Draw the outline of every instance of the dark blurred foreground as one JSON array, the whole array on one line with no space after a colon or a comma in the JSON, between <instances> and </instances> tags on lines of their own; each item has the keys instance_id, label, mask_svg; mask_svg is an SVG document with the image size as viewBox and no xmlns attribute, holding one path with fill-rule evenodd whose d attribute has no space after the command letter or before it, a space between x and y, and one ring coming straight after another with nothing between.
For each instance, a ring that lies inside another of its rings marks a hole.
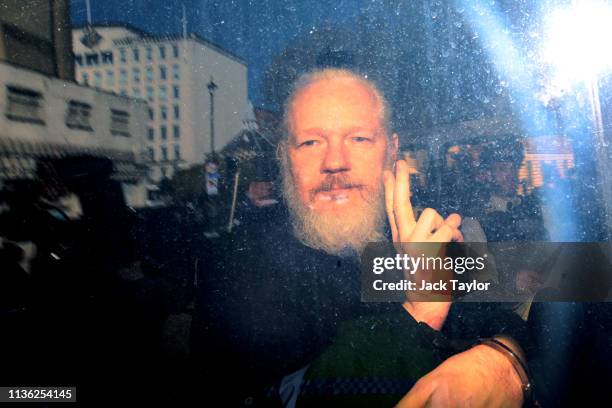
<instances>
[{"instance_id":1,"label":"dark blurred foreground","mask_svg":"<svg viewBox=\"0 0 612 408\"><path fill-rule=\"evenodd\" d=\"M2 220L6 235L0 254L2 268L0 288L0 316L2 327L2 366L0 383L4 385L73 384L78 387L78 400L117 400L119 395L137 400L165 398L184 390L184 380L188 375L187 364L190 317L189 311L193 300L193 278L188 267L170 272L164 269L167 264L180 265L191 261L183 252L190 248L205 248L209 243L200 233L205 227L191 221L183 222L176 217L176 208L166 208L138 213L125 209L100 218L71 221L46 207L21 208L22 214L3 214ZM22 242L35 243L36 254L32 256Z\"/></svg>"},{"instance_id":2,"label":"dark blurred foreground","mask_svg":"<svg viewBox=\"0 0 612 408\"><path fill-rule=\"evenodd\" d=\"M90 163L87 173L71 171L53 173L54 178L40 173L38 180L20 180L5 184L0 191L0 352L0 384L8 386L71 384L77 386L77 400L82 401L177 401L203 397L198 393L207 386L191 363L189 338L196 286L196 270L207 270L208 255L222 247L232 236L227 231L228 210L225 196L216 200L197 197L178 201L175 205L135 210L126 206L119 185L108 177L108 163ZM242 229L261 217L270 218L268 211L255 212L247 197L249 191L241 191L236 207L235 218L243 220ZM70 205L69 197L77 197L78 206Z\"/></svg>"},{"instance_id":3,"label":"dark blurred foreground","mask_svg":"<svg viewBox=\"0 0 612 408\"><path fill-rule=\"evenodd\" d=\"M4 239L0 255L2 270L0 288L2 336L0 383L4 385L68 385L77 387L77 399L82 402L162 402L183 405L193 400L206 404L210 381L201 374L206 361L192 362L189 343L197 280L195 270L218 273L207 269L207 261L233 239L234 232L228 233L224 222L214 222L196 205L180 205L135 211L127 207L93 199L80 219L74 220L46 200L12 201L15 197L9 194L10 211L0 214ZM603 303L534 303L527 320L536 346L529 359L543 406L589 404L607 396L612 375L612 307ZM236 230L252 229L264 234L266 222L279 222L274 210L255 209L244 200L238 200L242 222ZM101 184L97 190L111 200L114 186ZM32 243L37 248L34 255L24 242ZM226 214L221 210L219 218L225 220Z\"/></svg>"}]
</instances>

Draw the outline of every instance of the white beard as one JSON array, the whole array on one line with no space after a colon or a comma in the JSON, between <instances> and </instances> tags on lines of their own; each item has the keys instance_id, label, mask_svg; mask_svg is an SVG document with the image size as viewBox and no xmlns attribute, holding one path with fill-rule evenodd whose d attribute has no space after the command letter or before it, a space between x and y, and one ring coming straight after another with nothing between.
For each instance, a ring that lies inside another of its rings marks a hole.
<instances>
[{"instance_id":1,"label":"white beard","mask_svg":"<svg viewBox=\"0 0 612 408\"><path fill-rule=\"evenodd\" d=\"M310 247L333 255L348 256L359 255L368 243L384 240L384 229L386 221L386 216L384 202L384 192L381 181L380 186L377 190L362 188L361 193L362 199L359 203L339 213L330 214L320 213L314 210L307 204L303 202L296 188L293 176L290 170L285 156L281 160L283 184L283 194L289 210L294 234L301 242Z\"/></svg>"}]
</instances>

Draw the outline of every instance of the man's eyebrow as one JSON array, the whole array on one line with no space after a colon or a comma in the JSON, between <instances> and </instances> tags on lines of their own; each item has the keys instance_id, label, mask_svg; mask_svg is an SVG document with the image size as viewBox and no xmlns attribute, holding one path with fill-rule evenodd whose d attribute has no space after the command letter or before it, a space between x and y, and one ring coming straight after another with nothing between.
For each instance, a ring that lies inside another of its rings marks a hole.
<instances>
[{"instance_id":1,"label":"man's eyebrow","mask_svg":"<svg viewBox=\"0 0 612 408\"><path fill-rule=\"evenodd\" d=\"M328 133L323 129L321 128L310 128L303 130L304 135L305 134L312 135L323 136ZM360 126L353 126L355 127L350 127L342 131L342 134L346 135L358 132L367 131L369 130L365 128Z\"/></svg>"},{"instance_id":2,"label":"man's eyebrow","mask_svg":"<svg viewBox=\"0 0 612 408\"><path fill-rule=\"evenodd\" d=\"M364 131L368 131L369 130L359 126L354 126L356 127L351 127L345 130L344 133L345 134L350 134Z\"/></svg>"},{"instance_id":3,"label":"man's eyebrow","mask_svg":"<svg viewBox=\"0 0 612 408\"><path fill-rule=\"evenodd\" d=\"M310 135L313 135L322 136L326 133L323 129L319 128L311 128L303 130L303 133Z\"/></svg>"}]
</instances>

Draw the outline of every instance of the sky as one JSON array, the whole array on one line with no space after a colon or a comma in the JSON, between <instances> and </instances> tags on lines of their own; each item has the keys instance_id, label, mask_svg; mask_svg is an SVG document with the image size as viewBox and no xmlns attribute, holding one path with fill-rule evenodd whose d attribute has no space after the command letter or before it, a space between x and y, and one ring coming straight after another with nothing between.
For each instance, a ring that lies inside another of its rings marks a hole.
<instances>
[{"instance_id":1,"label":"sky","mask_svg":"<svg viewBox=\"0 0 612 408\"><path fill-rule=\"evenodd\" d=\"M278 0L186 0L182 1L154 0L90 0L92 12L92 23L120 22L128 23L152 34L182 33L182 4L185 6L187 18L187 31L196 33L214 42L245 60L249 70L249 96L254 105L266 107L261 88L264 73L276 55L295 37L307 34L325 24L349 24L356 19L359 13L375 2L358 0L321 0L314 2L295 0L288 1ZM86 22L87 17L85 0L73 0L71 4L71 17L74 25L80 25Z\"/></svg>"},{"instance_id":2,"label":"sky","mask_svg":"<svg viewBox=\"0 0 612 408\"><path fill-rule=\"evenodd\" d=\"M242 58L248 66L249 98L255 107L278 110L295 75L321 65L347 66L360 71L378 84L393 108L393 122L399 127L426 128L433 125L473 119L490 114L507 105L507 87L516 76L505 67L526 67L521 59L501 53L495 54L491 50L510 50L514 40L517 55L527 55L520 48L521 41L528 38L528 24L535 14L529 0L478 0L479 7L472 7L469 0L439 1L372 0L194 0L173 1L165 0L91 0L93 23L127 23L154 35L182 33L182 5L186 9L187 31L196 33ZM86 22L86 0L72 0L72 20L76 26ZM323 55L347 55L343 62L328 60L323 64L318 58ZM503 47L497 47L501 38L507 41ZM489 9L495 20L482 12Z\"/></svg>"}]
</instances>

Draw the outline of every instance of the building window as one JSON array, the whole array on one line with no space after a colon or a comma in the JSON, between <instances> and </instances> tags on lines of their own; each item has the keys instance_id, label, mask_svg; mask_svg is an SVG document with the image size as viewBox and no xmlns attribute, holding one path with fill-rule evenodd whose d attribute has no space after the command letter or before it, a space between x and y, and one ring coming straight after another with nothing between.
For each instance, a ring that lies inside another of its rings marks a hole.
<instances>
[{"instance_id":1,"label":"building window","mask_svg":"<svg viewBox=\"0 0 612 408\"><path fill-rule=\"evenodd\" d=\"M81 66L83 65L83 60L82 55L74 55L74 61L76 65Z\"/></svg>"},{"instance_id":2,"label":"building window","mask_svg":"<svg viewBox=\"0 0 612 408\"><path fill-rule=\"evenodd\" d=\"M173 79L176 80L180 80L180 66L178 65L173 65L172 68Z\"/></svg>"},{"instance_id":3,"label":"building window","mask_svg":"<svg viewBox=\"0 0 612 408\"><path fill-rule=\"evenodd\" d=\"M113 64L113 53L110 51L106 51L101 53L101 59L103 64Z\"/></svg>"},{"instance_id":4,"label":"building window","mask_svg":"<svg viewBox=\"0 0 612 408\"><path fill-rule=\"evenodd\" d=\"M161 174L162 178L166 178L167 176L167 168L163 167L160 167Z\"/></svg>"},{"instance_id":5,"label":"building window","mask_svg":"<svg viewBox=\"0 0 612 408\"><path fill-rule=\"evenodd\" d=\"M132 95L137 98L141 98L142 96L141 89L139 87L136 87L132 88Z\"/></svg>"},{"instance_id":6,"label":"building window","mask_svg":"<svg viewBox=\"0 0 612 408\"><path fill-rule=\"evenodd\" d=\"M112 70L107 70L106 73L106 80L107 86L111 86L110 87L114 86L114 71Z\"/></svg>"},{"instance_id":7,"label":"building window","mask_svg":"<svg viewBox=\"0 0 612 408\"><path fill-rule=\"evenodd\" d=\"M176 145L173 145L174 153L174 158L177 160L181 160L180 146L178 144L174 144Z\"/></svg>"},{"instance_id":8,"label":"building window","mask_svg":"<svg viewBox=\"0 0 612 408\"><path fill-rule=\"evenodd\" d=\"M7 102L6 117L11 120L40 124L44 124L42 108L42 100L43 98L41 93L28 89L19 87L7 86Z\"/></svg>"},{"instance_id":9,"label":"building window","mask_svg":"<svg viewBox=\"0 0 612 408\"><path fill-rule=\"evenodd\" d=\"M148 128L147 136L149 141L153 141L154 139L154 129L152 128Z\"/></svg>"},{"instance_id":10,"label":"building window","mask_svg":"<svg viewBox=\"0 0 612 408\"><path fill-rule=\"evenodd\" d=\"M180 119L180 109L178 105L174 105L173 112L174 110L174 119Z\"/></svg>"},{"instance_id":11,"label":"building window","mask_svg":"<svg viewBox=\"0 0 612 408\"><path fill-rule=\"evenodd\" d=\"M132 50L133 58L134 62L138 62L140 61L139 54L139 49L137 48L133 48Z\"/></svg>"},{"instance_id":12,"label":"building window","mask_svg":"<svg viewBox=\"0 0 612 408\"><path fill-rule=\"evenodd\" d=\"M65 123L68 128L85 130L89 131L93 130L90 123L92 106L88 104L79 101L69 100L67 106L66 115L65 119Z\"/></svg>"},{"instance_id":13,"label":"building window","mask_svg":"<svg viewBox=\"0 0 612 408\"><path fill-rule=\"evenodd\" d=\"M160 126L160 136L161 140L166 140L167 138L167 129L165 125L161 125L163 126Z\"/></svg>"},{"instance_id":14,"label":"building window","mask_svg":"<svg viewBox=\"0 0 612 408\"><path fill-rule=\"evenodd\" d=\"M154 112L153 108L148 108L149 115L149 119L152 120L154 120Z\"/></svg>"},{"instance_id":15,"label":"building window","mask_svg":"<svg viewBox=\"0 0 612 408\"><path fill-rule=\"evenodd\" d=\"M147 151L148 159L151 161L155 161L155 152L153 147L147 147Z\"/></svg>"},{"instance_id":16,"label":"building window","mask_svg":"<svg viewBox=\"0 0 612 408\"><path fill-rule=\"evenodd\" d=\"M140 83L140 69L138 68L133 68L132 72L133 82L138 83Z\"/></svg>"},{"instance_id":17,"label":"building window","mask_svg":"<svg viewBox=\"0 0 612 408\"><path fill-rule=\"evenodd\" d=\"M179 86L173 86L173 95L175 99L179 99L180 97L180 91Z\"/></svg>"},{"instance_id":18,"label":"building window","mask_svg":"<svg viewBox=\"0 0 612 408\"><path fill-rule=\"evenodd\" d=\"M173 128L173 136L175 139L179 139L180 137L180 127L178 125L174 125Z\"/></svg>"},{"instance_id":19,"label":"building window","mask_svg":"<svg viewBox=\"0 0 612 408\"><path fill-rule=\"evenodd\" d=\"M152 49L151 47L147 47L145 51L146 55L146 57L147 61L151 62L152 60Z\"/></svg>"},{"instance_id":20,"label":"building window","mask_svg":"<svg viewBox=\"0 0 612 408\"><path fill-rule=\"evenodd\" d=\"M160 116L162 120L166 120L167 118L167 110L166 106L161 106L160 109Z\"/></svg>"},{"instance_id":21,"label":"building window","mask_svg":"<svg viewBox=\"0 0 612 408\"><path fill-rule=\"evenodd\" d=\"M149 86L146 88L146 92L147 100L149 101L153 101L154 97L154 92L153 87Z\"/></svg>"},{"instance_id":22,"label":"building window","mask_svg":"<svg viewBox=\"0 0 612 408\"><path fill-rule=\"evenodd\" d=\"M94 71L93 75L94 81L94 87L100 88L102 85L102 76L101 72L97 71Z\"/></svg>"},{"instance_id":23,"label":"building window","mask_svg":"<svg viewBox=\"0 0 612 408\"><path fill-rule=\"evenodd\" d=\"M127 98L128 94L126 89L121 89L120 91L120 95L122 96L126 96Z\"/></svg>"},{"instance_id":24,"label":"building window","mask_svg":"<svg viewBox=\"0 0 612 408\"><path fill-rule=\"evenodd\" d=\"M85 58L86 62L86 65L89 66L98 65L99 63L99 56L96 52L95 54L86 54Z\"/></svg>"},{"instance_id":25,"label":"building window","mask_svg":"<svg viewBox=\"0 0 612 408\"><path fill-rule=\"evenodd\" d=\"M121 63L126 63L127 61L127 57L126 50L124 48L120 48L119 50L120 58Z\"/></svg>"},{"instance_id":26,"label":"building window","mask_svg":"<svg viewBox=\"0 0 612 408\"><path fill-rule=\"evenodd\" d=\"M168 156L167 147L165 146L161 146L161 153L162 161L166 161L168 160Z\"/></svg>"},{"instance_id":27,"label":"building window","mask_svg":"<svg viewBox=\"0 0 612 408\"><path fill-rule=\"evenodd\" d=\"M160 86L159 91L159 98L162 100L166 100L167 98L167 90L166 86Z\"/></svg>"},{"instance_id":28,"label":"building window","mask_svg":"<svg viewBox=\"0 0 612 408\"><path fill-rule=\"evenodd\" d=\"M121 85L126 85L127 83L128 78L127 77L127 72L125 69L121 69L120 71L120 75L119 82Z\"/></svg>"},{"instance_id":29,"label":"building window","mask_svg":"<svg viewBox=\"0 0 612 408\"><path fill-rule=\"evenodd\" d=\"M174 45L172 46L173 52L173 57L175 58L179 58L179 49L178 45Z\"/></svg>"},{"instance_id":30,"label":"building window","mask_svg":"<svg viewBox=\"0 0 612 408\"><path fill-rule=\"evenodd\" d=\"M121 110L111 109L111 123L110 130L113 135L129 137L129 113Z\"/></svg>"},{"instance_id":31,"label":"building window","mask_svg":"<svg viewBox=\"0 0 612 408\"><path fill-rule=\"evenodd\" d=\"M167 70L165 66L160 66L160 79L162 80L166 80L167 78Z\"/></svg>"},{"instance_id":32,"label":"building window","mask_svg":"<svg viewBox=\"0 0 612 408\"><path fill-rule=\"evenodd\" d=\"M153 68L151 67L147 67L146 70L146 78L149 82L153 81Z\"/></svg>"},{"instance_id":33,"label":"building window","mask_svg":"<svg viewBox=\"0 0 612 408\"><path fill-rule=\"evenodd\" d=\"M89 78L88 73L84 72L83 74L82 72L82 82L83 84L88 86L89 84Z\"/></svg>"},{"instance_id":34,"label":"building window","mask_svg":"<svg viewBox=\"0 0 612 408\"><path fill-rule=\"evenodd\" d=\"M160 59L162 59L162 60L166 58L166 53L165 46L159 46L159 51Z\"/></svg>"}]
</instances>

